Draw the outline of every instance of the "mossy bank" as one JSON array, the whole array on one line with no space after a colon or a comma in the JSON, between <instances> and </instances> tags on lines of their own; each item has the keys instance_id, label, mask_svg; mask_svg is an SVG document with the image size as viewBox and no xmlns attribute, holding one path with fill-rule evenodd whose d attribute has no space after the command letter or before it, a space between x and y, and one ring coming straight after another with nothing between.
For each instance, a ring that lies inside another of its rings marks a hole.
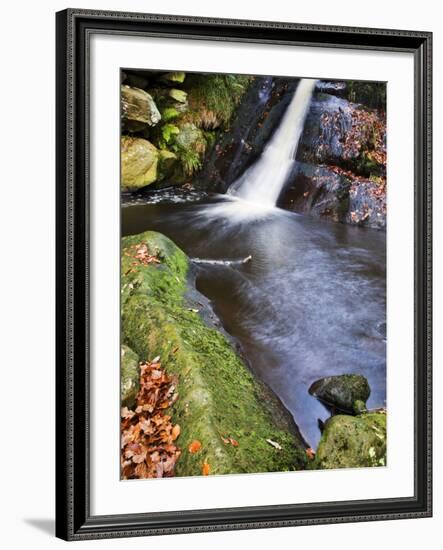
<instances>
[{"instance_id":1,"label":"mossy bank","mask_svg":"<svg viewBox=\"0 0 443 550\"><path fill-rule=\"evenodd\" d=\"M203 319L194 288L191 300L188 296L190 267L189 259L172 241L158 233L149 231L138 235L122 238L122 344L130 365L124 372L124 382L133 393L133 386L126 381L133 371L134 356L143 362L160 356L163 367L170 373L178 376L178 398L173 407L173 421L180 425L181 431L177 443L182 450L182 455L177 463L176 476L200 475L204 461L210 465L210 474L283 471L297 470L306 468L306 453L301 439L291 425L282 406L264 385L257 381L237 354L226 336ZM194 439L202 443L199 453L191 454L187 448ZM136 253L143 246L144 256ZM226 443L230 438L239 444Z\"/></svg>"}]
</instances>

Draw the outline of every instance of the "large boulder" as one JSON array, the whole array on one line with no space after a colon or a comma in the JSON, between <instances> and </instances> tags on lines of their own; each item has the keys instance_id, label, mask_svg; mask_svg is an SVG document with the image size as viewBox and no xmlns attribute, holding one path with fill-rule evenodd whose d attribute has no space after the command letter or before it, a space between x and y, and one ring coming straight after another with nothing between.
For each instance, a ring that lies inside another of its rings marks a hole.
<instances>
[{"instance_id":1,"label":"large boulder","mask_svg":"<svg viewBox=\"0 0 443 550\"><path fill-rule=\"evenodd\" d=\"M386 172L386 123L383 115L378 112L366 109L361 106L327 93L315 92L306 119L296 156L298 161L336 165L353 172L358 175L365 177L383 177Z\"/></svg>"},{"instance_id":2,"label":"large boulder","mask_svg":"<svg viewBox=\"0 0 443 550\"><path fill-rule=\"evenodd\" d=\"M121 349L120 378L121 406L133 409L135 405L136 396L139 390L140 380L139 360L138 355L127 346L122 344Z\"/></svg>"},{"instance_id":3,"label":"large boulder","mask_svg":"<svg viewBox=\"0 0 443 550\"><path fill-rule=\"evenodd\" d=\"M339 415L331 417L327 422L317 449L313 468L318 469L327 469L386 466L386 413L378 413L362 414L358 416Z\"/></svg>"},{"instance_id":4,"label":"large boulder","mask_svg":"<svg viewBox=\"0 0 443 550\"><path fill-rule=\"evenodd\" d=\"M146 140L141 138L135 138L127 136L123 136L121 140L121 186L123 191L134 191L151 184L157 180L158 150L153 144Z\"/></svg>"},{"instance_id":5,"label":"large boulder","mask_svg":"<svg viewBox=\"0 0 443 550\"><path fill-rule=\"evenodd\" d=\"M161 119L160 113L151 95L145 91L139 88L132 87L125 85L121 85L121 98L122 118L126 123L127 129L137 131L141 130L147 126L155 126Z\"/></svg>"},{"instance_id":6,"label":"large boulder","mask_svg":"<svg viewBox=\"0 0 443 550\"><path fill-rule=\"evenodd\" d=\"M380 229L386 227L386 196L384 182L358 177L349 172L334 166L317 165L308 163L297 162L295 166L288 185L280 197L278 205L283 208L317 218L325 219L336 222L341 222Z\"/></svg>"},{"instance_id":7,"label":"large boulder","mask_svg":"<svg viewBox=\"0 0 443 550\"><path fill-rule=\"evenodd\" d=\"M314 382L309 389L309 393L315 397L330 409L352 414L360 411L365 404L370 395L370 387L367 380L364 376L355 374L347 374L343 375L333 376L323 378Z\"/></svg>"}]
</instances>

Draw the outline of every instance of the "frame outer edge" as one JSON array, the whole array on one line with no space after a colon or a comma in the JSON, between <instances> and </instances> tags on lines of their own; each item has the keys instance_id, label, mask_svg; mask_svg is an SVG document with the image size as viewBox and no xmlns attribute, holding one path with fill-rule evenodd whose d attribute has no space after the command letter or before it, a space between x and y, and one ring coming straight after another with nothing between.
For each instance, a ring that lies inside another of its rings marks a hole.
<instances>
[{"instance_id":1,"label":"frame outer edge","mask_svg":"<svg viewBox=\"0 0 443 550\"><path fill-rule=\"evenodd\" d=\"M56 454L56 536L66 540L85 540L89 539L245 529L367 521L429 517L432 513L432 451L431 442L432 418L431 414L432 392L431 378L432 342L432 209L431 205L432 151L432 32L374 29L261 21L236 20L74 9L68 9L56 14L56 95L57 103L56 132L57 136L56 171L57 236L56 241L56 287L57 300L56 309L56 376L57 398L56 431L57 435ZM427 414L423 421L427 436L424 442L424 501L419 508L409 511L347 515L340 512L335 516L281 520L254 520L237 523L217 523L201 525L169 527L130 527L129 516L127 526L118 523L98 525L89 516L89 507L75 496L74 483L74 441L86 435L75 432L74 408L81 398L74 395L74 256L88 251L75 250L74 230L79 231L74 205L75 177L75 128L78 115L75 104L76 80L75 70L76 56L76 18L81 18L136 21L210 25L223 25L243 28L265 28L320 31L335 33L352 33L401 37L413 37L421 40L422 57L421 76L421 106L423 147L421 151L422 166L419 182L423 187L423 221L420 234L423 247L422 264L424 314L423 325L424 396Z\"/></svg>"}]
</instances>

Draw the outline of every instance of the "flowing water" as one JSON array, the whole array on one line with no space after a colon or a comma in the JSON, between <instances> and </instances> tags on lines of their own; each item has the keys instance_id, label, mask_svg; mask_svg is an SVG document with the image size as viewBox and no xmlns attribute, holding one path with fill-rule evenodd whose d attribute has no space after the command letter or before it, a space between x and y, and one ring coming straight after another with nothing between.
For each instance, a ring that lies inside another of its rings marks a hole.
<instances>
[{"instance_id":1,"label":"flowing water","mask_svg":"<svg viewBox=\"0 0 443 550\"><path fill-rule=\"evenodd\" d=\"M274 206L293 166L298 143L302 132L305 119L316 83L315 79L301 79L296 91L288 107L278 128L266 146L260 158L235 182L231 186L228 193L239 197L251 202Z\"/></svg>"},{"instance_id":2,"label":"flowing water","mask_svg":"<svg viewBox=\"0 0 443 550\"><path fill-rule=\"evenodd\" d=\"M317 419L325 420L329 413L307 392L311 383L324 376L347 373L360 373L367 377L372 390L368 405L374 407L385 406L386 344L385 233L346 225L321 222L276 208L276 202L292 165L315 81L305 79L301 81L279 127L256 163L232 186L229 194L184 201L173 195L173 200L146 202L142 201L128 202L122 209L122 230L124 235L139 233L148 229L162 232L176 242L195 262L197 288L209 298L226 331L237 339L251 368L278 396L293 416L307 442L315 448L320 436Z\"/></svg>"}]
</instances>

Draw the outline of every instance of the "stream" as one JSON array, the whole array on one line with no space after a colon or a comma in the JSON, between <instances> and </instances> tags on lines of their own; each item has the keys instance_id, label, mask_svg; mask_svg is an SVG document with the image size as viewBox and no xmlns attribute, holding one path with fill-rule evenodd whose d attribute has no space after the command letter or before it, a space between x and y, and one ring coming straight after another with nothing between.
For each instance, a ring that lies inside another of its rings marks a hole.
<instances>
[{"instance_id":1,"label":"stream","mask_svg":"<svg viewBox=\"0 0 443 550\"><path fill-rule=\"evenodd\" d=\"M154 204L141 201L128 204L122 208L122 235L135 234L147 230L155 230L167 235L192 258L218 260L233 260L234 263L196 263L198 290L209 298L226 331L237 339L251 368L278 396L293 416L307 442L315 448L320 436L317 419L324 420L330 415L323 406L307 393L312 381L328 375L348 373L360 373L367 377L372 390L367 407L385 406L386 345L385 334L385 233L374 230L347 225L322 222L277 208L257 205L238 199L219 195L202 201L177 203L172 200ZM253 260L243 264L239 261L251 255Z\"/></svg>"}]
</instances>

